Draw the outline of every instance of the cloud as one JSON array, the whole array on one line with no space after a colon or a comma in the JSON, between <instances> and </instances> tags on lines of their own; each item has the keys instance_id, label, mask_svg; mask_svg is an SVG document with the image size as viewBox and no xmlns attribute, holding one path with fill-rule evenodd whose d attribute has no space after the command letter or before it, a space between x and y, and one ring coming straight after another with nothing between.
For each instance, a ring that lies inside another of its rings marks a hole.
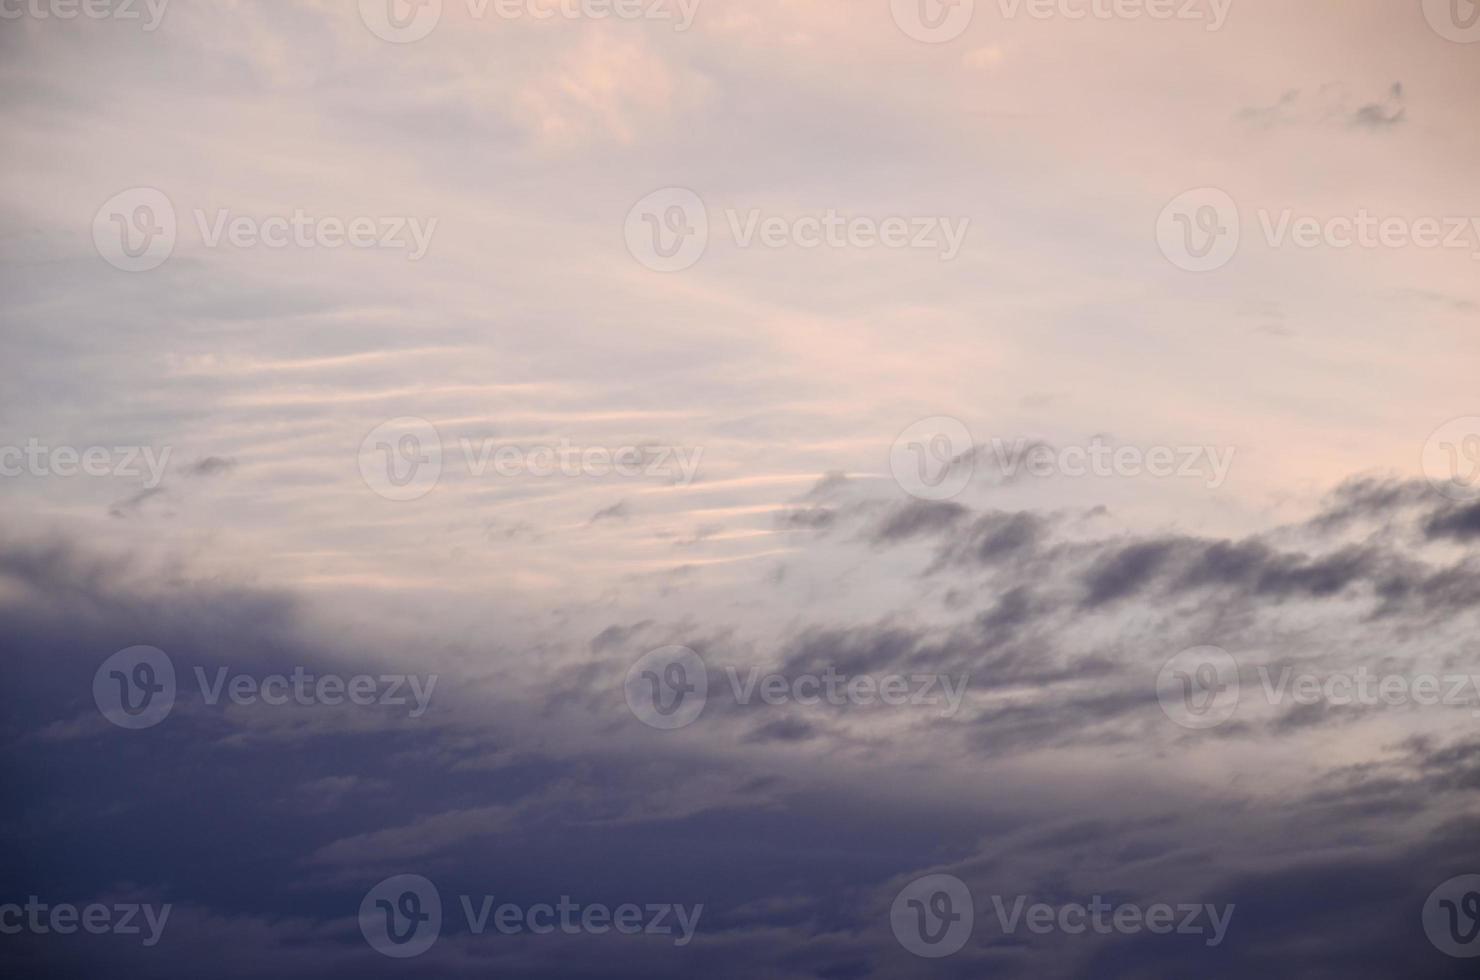
<instances>
[{"instance_id":1,"label":"cloud","mask_svg":"<svg viewBox=\"0 0 1480 980\"><path fill-rule=\"evenodd\" d=\"M114 504L109 510L109 515L114 518L122 519L137 516L143 511L145 504L152 500L165 496L167 492L163 487L154 487L142 490Z\"/></svg>"},{"instance_id":2,"label":"cloud","mask_svg":"<svg viewBox=\"0 0 1480 980\"><path fill-rule=\"evenodd\" d=\"M1406 121L1407 113L1404 88L1401 83L1394 83L1387 99L1380 103L1370 103L1359 108L1354 115L1352 121L1354 125L1374 129L1382 129L1395 126Z\"/></svg>"},{"instance_id":3,"label":"cloud","mask_svg":"<svg viewBox=\"0 0 1480 980\"><path fill-rule=\"evenodd\" d=\"M195 949L229 908L260 921L271 937L257 960L290 977L379 968L348 923L365 888L390 872L429 873L448 894L546 895L547 890L706 902L706 925L693 956L739 955L747 969L912 974L888 927L888 905L903 880L941 868L962 876L979 896L1023 894L1064 901L1110 893L1152 901L1234 901L1239 907L1222 959L1192 945L1118 936L1078 946L1053 939L996 937L989 918L956 965L1011 976L1135 975L1205 967L1215 977L1268 966L1277 957L1312 968L1333 961L1354 977L1413 967L1424 976L1423 938L1401 924L1446 872L1422 813L1457 822L1480 786L1474 738L1434 733L1367 754L1361 767L1312 755L1305 741L1338 731L1362 740L1383 713L1257 712L1197 741L1165 721L1150 681L1160 661L1183 644L1216 638L1249 659L1294 608L1324 636L1309 657L1361 657L1423 620L1424 605L1400 601L1380 622L1333 602L1334 588L1382 581L1383 569L1420 567L1429 519L1453 506L1395 483L1346 483L1312 519L1241 540L1122 532L1097 540L1071 519L905 503L879 513L864 500L839 507L842 526L899 533L815 542L813 549L912 549L934 542L919 582L944 578L969 595L962 620L946 627L916 621L904 600L873 623L800 628L768 652L748 635L650 619L603 626L581 647L582 669L534 673L535 659L492 687L456 667L444 684L472 709L412 730L388 722L328 726L286 750L280 742L219 738L246 719L185 710L137 742L105 727L64 741L37 741L24 733L86 710L91 673L102 654L126 642L156 641L186 664L224 662L265 670L296 660L321 671L339 659L287 596L219 589L151 576L63 541L0 548L15 676L6 764L12 780L52 773L37 806L62 807L73 782L104 798L124 788L136 847L85 871L71 892L123 875L204 911L178 920L184 950ZM847 673L936 672L970 678L960 718L831 707L825 714L726 703L724 666L751 659L789 676L831 668ZM635 651L683 640L711 663L711 702L699 724L660 740L624 712L619 683ZM96 809L78 823L45 823L9 845L60 854L120 816ZM527 975L572 976L607 954L577 945L528 950ZM1292 784L1258 788L1227 782L1243 752L1277 772L1290 761L1313 770ZM1347 835L1383 842L1357 865L1320 854L1334 819ZM456 976L487 949L454 930L429 959ZM255 852L277 857L247 864L209 843L250 828ZM1229 756L1224 778L1200 788L1195 760L1214 746ZM684 874L642 858L655 838L685 853ZM651 976L679 975L693 966L625 950ZM1349 921L1365 922L1372 949L1346 963ZM954 794L967 771L997 788L977 801ZM274 913L285 887L301 896L293 923ZM759 841L790 841L786 876ZM550 871L559 853L579 864L581 881ZM1135 790L1109 795L1094 788L1099 780L1136 780ZM1382 543L1351 549L1341 540L1359 527ZM1333 891L1358 893L1340 908L1316 900ZM1435 650L1459 626L1427 638ZM1454 822L1445 839L1472 839ZM1306 936L1299 952L1277 937Z\"/></svg>"},{"instance_id":4,"label":"cloud","mask_svg":"<svg viewBox=\"0 0 1480 980\"><path fill-rule=\"evenodd\" d=\"M591 516L590 523L594 524L604 521L613 520L620 521L627 520L631 515L631 508L627 501L620 501L610 506L602 509Z\"/></svg>"},{"instance_id":5,"label":"cloud","mask_svg":"<svg viewBox=\"0 0 1480 980\"><path fill-rule=\"evenodd\" d=\"M1446 538L1462 542L1468 542L1480 536L1480 504L1472 504L1464 507L1455 507L1433 515L1425 525L1425 531L1430 538Z\"/></svg>"},{"instance_id":6,"label":"cloud","mask_svg":"<svg viewBox=\"0 0 1480 980\"><path fill-rule=\"evenodd\" d=\"M1455 976L1419 928L1434 884L1476 868L1474 705L1306 706L1266 694L1266 672L1475 675L1480 579L1473 511L1418 480L1422 442L1474 385L1462 319L1475 310L1473 262L1445 249L1306 250L1274 257L1247 241L1257 209L1311 216L1453 214L1473 187L1480 60L1386 0L1252 5L1225 25L982 17L955 44L919 44L881 2L766 0L704 6L690 31L616 17L542 20L444 2L440 26L415 45L383 42L352 3L174 3L157 32L119 20L23 16L4 27L6 179L0 186L0 452L17 445L174 447L186 469L159 495L119 478L1 477L0 775L11 801L0 856L15 897L170 901L177 907L163 945L145 952L110 936L10 935L0 949L5 976L404 977L359 934L360 901L388 873L427 874L444 896L445 932L412 969L433 976L736 978ZM1099 893L1123 901L1236 901L1230 940L1215 951L1171 937L1001 934L991 896L1081 901ZM682 951L649 936L473 936L459 899L705 904L699 935ZM441 676L427 716L345 705L206 704L195 674L294 671ZM198 215L437 220L435 244L415 263L391 249L209 246ZM1238 446L1228 481L1037 476L1022 463L1033 447L1076 447L1096 431L1133 445ZM741 703L730 669L940 677L962 685L959 711L917 706ZM731 224L755 210L763 222L932 215L972 226L955 260L922 249L741 246ZM1189 278L1158 254L1155 219L1175 194L1223 186L1244 211L1245 247L1226 270ZM703 448L703 477L493 474L465 446ZM929 872L958 874L978 896L976 936L955 958L925 961L900 946L889 914L903 884ZM169 651L182 687L169 718L146 731L117 729L97 708L92 687L104 658L138 643ZM102 202L144 185L166 193L179 221L174 255L154 273L124 274L101 258L91 230ZM678 643L709 663L705 709L690 727L658 732L634 716L623 683L637 656ZM624 234L634 203L664 186L698 193L710 219L705 255L685 273L653 274ZM1221 645L1241 668L1235 717L1205 732L1176 725L1156 692L1170 656ZM910 500L891 477L891 443L920 419L955 418L975 439L952 463L970 483L948 503ZM374 431L406 417L424 420L441 444L439 480L420 501L377 493ZM1251 325L1288 337L1278 359Z\"/></svg>"},{"instance_id":7,"label":"cloud","mask_svg":"<svg viewBox=\"0 0 1480 980\"><path fill-rule=\"evenodd\" d=\"M226 475L234 470L237 464L235 460L216 456L208 456L193 463L187 468L186 472L188 476L213 477Z\"/></svg>"},{"instance_id":8,"label":"cloud","mask_svg":"<svg viewBox=\"0 0 1480 980\"><path fill-rule=\"evenodd\" d=\"M1353 107L1350 84L1333 82L1322 85L1312 91L1293 89L1286 91L1274 104L1244 108L1237 113L1238 120L1260 128L1295 125L1317 126L1341 123L1354 127L1381 130L1396 127L1407 120L1406 92L1402 82L1394 83L1380 101L1369 101Z\"/></svg>"},{"instance_id":9,"label":"cloud","mask_svg":"<svg viewBox=\"0 0 1480 980\"><path fill-rule=\"evenodd\" d=\"M916 500L894 510L882 521L872 533L872 540L879 544L889 544L924 535L934 535L953 526L963 519L969 512L964 506L950 501L932 501Z\"/></svg>"},{"instance_id":10,"label":"cloud","mask_svg":"<svg viewBox=\"0 0 1480 980\"><path fill-rule=\"evenodd\" d=\"M765 724L747 736L747 741L756 742L800 742L809 740L817 734L814 726L800 719L779 719Z\"/></svg>"}]
</instances>

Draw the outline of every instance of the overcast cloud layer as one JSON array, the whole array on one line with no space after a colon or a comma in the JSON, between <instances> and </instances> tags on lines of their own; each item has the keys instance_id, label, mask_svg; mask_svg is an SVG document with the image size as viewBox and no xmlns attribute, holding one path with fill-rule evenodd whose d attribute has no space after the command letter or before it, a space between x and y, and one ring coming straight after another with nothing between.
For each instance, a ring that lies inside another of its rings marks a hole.
<instances>
[{"instance_id":1,"label":"overcast cloud layer","mask_svg":"<svg viewBox=\"0 0 1480 980\"><path fill-rule=\"evenodd\" d=\"M1473 977L1480 958L1480 250L1480 7L1463 0L158 0L0 0L0 364L0 774L0 966L35 978L182 977L1371 978Z\"/></svg>"}]
</instances>

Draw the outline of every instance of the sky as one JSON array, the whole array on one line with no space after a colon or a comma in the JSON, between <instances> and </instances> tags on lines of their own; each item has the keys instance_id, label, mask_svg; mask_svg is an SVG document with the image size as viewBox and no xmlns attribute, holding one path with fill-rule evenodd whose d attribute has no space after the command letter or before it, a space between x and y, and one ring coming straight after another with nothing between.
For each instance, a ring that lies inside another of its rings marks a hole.
<instances>
[{"instance_id":1,"label":"sky","mask_svg":"<svg viewBox=\"0 0 1480 980\"><path fill-rule=\"evenodd\" d=\"M1480 394L1480 4L1459 0L0 0L0 644L7 680L0 719L0 962L22 977L778 977L1462 977L1480 956L1480 673Z\"/></svg>"}]
</instances>

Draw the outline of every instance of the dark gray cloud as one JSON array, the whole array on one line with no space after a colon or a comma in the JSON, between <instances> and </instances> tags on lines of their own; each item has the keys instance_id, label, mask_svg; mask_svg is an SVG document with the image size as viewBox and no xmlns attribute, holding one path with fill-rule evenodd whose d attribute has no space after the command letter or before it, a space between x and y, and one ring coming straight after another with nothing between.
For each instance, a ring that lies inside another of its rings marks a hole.
<instances>
[{"instance_id":1,"label":"dark gray cloud","mask_svg":"<svg viewBox=\"0 0 1480 980\"><path fill-rule=\"evenodd\" d=\"M1178 541L1148 541L1118 547L1096 560L1084 575L1085 605L1093 607L1116 601L1138 593L1149 584L1164 567L1179 545Z\"/></svg>"},{"instance_id":2,"label":"dark gray cloud","mask_svg":"<svg viewBox=\"0 0 1480 980\"><path fill-rule=\"evenodd\" d=\"M771 655L734 631L649 619L605 625L586 643L581 664L517 692L462 677L448 660L450 702L416 726L382 715L283 729L254 711L222 716L188 700L167 723L142 734L109 730L89 705L91 672L108 652L141 641L173 650L183 667L378 664L307 624L298 601L283 593L203 587L154 575L145 589L134 563L96 556L66 541L9 540L0 550L11 684L0 760L27 803L9 822L5 860L20 891L92 897L126 885L178 906L171 942L156 953L31 936L4 953L32 976L90 976L104 960L142 977L185 976L229 948L234 962L219 975L380 976L394 968L362 942L352 920L364 890L389 873L427 873L447 895L490 892L527 903L559 897L705 902L702 936L690 947L601 944L589 936L489 941L455 925L418 966L450 977L513 970L524 976L879 976L1136 977L1171 974L1371 977L1455 975L1413 925L1428 889L1479 861L1464 814L1480 793L1480 754L1473 739L1421 736L1358 766L1313 760L1307 787L1271 798L1147 785L1093 814L1078 808L1025 812L987 797L904 790L919 766L895 752L913 744L982 767L1059 752L1146 753L1167 766L1199 743L1232 753L1318 734L1362 719L1317 707L1240 720L1198 742L1167 728L1149 680L1166 651L1218 627L1243 652L1290 609L1371 631L1374 606L1391 604L1377 629L1394 638L1424 617L1437 591L1473 588L1469 570L1425 563L1426 526L1454 506L1410 496L1405 488L1347 485L1315 520L1254 538L1224 540L1178 535L1083 537L1084 527L1050 516L910 504L884 512L840 505L838 520L874 530L862 543L874 549L935 542L921 582L950 579L965 618L935 627L885 609L873 625L799 625ZM725 666L760 662L784 673L925 671L970 675L971 692L961 717L908 716L906 728L882 740L863 728L880 713L727 704ZM1126 936L1085 943L1068 936L1002 936L991 918L990 895L1023 895L1056 902L1108 893L1125 899L1231 901L1239 908L1226 947ZM652 733L624 713L620 680L637 653L671 642L687 642L709 659L711 701L703 724L681 732ZM944 868L978 895L979 932L963 952L942 965L912 958L892 938L887 907L905 880ZM828 771L864 764L872 780L821 784L782 760L802 753ZM1350 546L1343 533L1382 524L1376 544ZM699 750L709 732L739 751L728 759ZM601 736L583 750L566 739L594 719ZM1365 597L1366 613L1336 603L1349 590ZM1056 784L1047 768L1013 792ZM1333 835L1356 857L1327 857ZM1401 575L1413 594L1377 587ZM539 691L539 711L520 710Z\"/></svg>"},{"instance_id":3,"label":"dark gray cloud","mask_svg":"<svg viewBox=\"0 0 1480 980\"><path fill-rule=\"evenodd\" d=\"M908 501L874 518L870 506L858 504L845 517L871 521L866 538L876 545L895 545L917 539L938 541L933 573L946 569L1005 570L1016 575L1031 574L1067 599L1070 587L1087 609L1135 598L1168 597L1197 592L1219 592L1224 607L1313 599L1334 599L1353 592L1376 601L1375 614L1420 614L1465 607L1480 591L1480 573L1467 557L1457 562L1423 554L1422 545L1429 540L1471 541L1480 520L1480 508L1448 504L1425 483L1362 477L1335 489L1319 513L1299 525L1237 539L1202 538L1189 535L1149 535L1099 539L1059 538L1066 526L1062 516L1024 511L971 514L959 504Z\"/></svg>"},{"instance_id":4,"label":"dark gray cloud","mask_svg":"<svg viewBox=\"0 0 1480 980\"><path fill-rule=\"evenodd\" d=\"M109 515L114 518L122 519L138 515L151 500L164 497L168 492L162 487L152 487L140 491L114 504L109 510Z\"/></svg>"},{"instance_id":5,"label":"dark gray cloud","mask_svg":"<svg viewBox=\"0 0 1480 980\"><path fill-rule=\"evenodd\" d=\"M655 624L652 620L645 620L640 622L626 626L614 624L605 628L590 641L591 652L598 653L611 649L625 647L636 637Z\"/></svg>"},{"instance_id":6,"label":"dark gray cloud","mask_svg":"<svg viewBox=\"0 0 1480 980\"><path fill-rule=\"evenodd\" d=\"M629 504L625 501L620 501L610 506L602 509L593 514L590 520L592 524L610 520L622 521L630 518L631 512Z\"/></svg>"},{"instance_id":7,"label":"dark gray cloud","mask_svg":"<svg viewBox=\"0 0 1480 980\"><path fill-rule=\"evenodd\" d=\"M384 44L365 23L378 4L174 3L155 33L121 18L42 16L45 0L4 23L6 179L0 186L0 444L173 447L180 477L148 497L134 478L0 478L0 907L11 899L171 901L176 913L159 948L85 935L0 935L0 976L53 977L881 978L1440 977L1474 970L1433 950L1416 922L1434 883L1476 869L1474 716L1468 706L1352 708L1262 703L1261 668L1474 671L1480 567L1468 516L1421 485L1371 477L1337 494L1314 519L1277 526L1341 460L1411 468L1432 425L1470 411L1461 328L1475 308L1469 263L1405 249L1241 255L1222 272L1186 277L1157 253L1154 218L1181 189L1212 183L1254 207L1307 215L1453 213L1468 191L1479 61L1406 3L1253 4L1215 25L984 18L952 44L919 44L894 6L760 0L705 6L693 31L609 19L532 28L446 2L438 31L415 45ZM117 731L91 703L101 659L140 642L167 649L181 671L438 672L430 713L208 704L191 682L163 725ZM991 896L1080 901L1098 893L1129 901L1237 901L1240 911L1222 948L1166 937L1001 934ZM460 919L459 895L507 901L703 902L695 943L604 935L474 936ZM1030 439L982 444L993 432L1036 433L1064 448L1100 428L1138 445L1191 438L1239 448L1229 482L1037 476L1025 465ZM939 675L963 683L960 711L740 701L726 669ZM219 208L246 219L409 215L441 222L424 262L387 249L212 246L197 221ZM751 209L770 219L947 215L971 232L957 258L879 246L744 248L725 232ZM399 872L436 880L451 916L435 948L404 963L368 949L355 919L367 886ZM954 460L974 477L955 504L905 504L888 478L891 439L927 415L960 419L980 447ZM176 206L180 235L168 264L145 275L112 269L90 239L97 208L125 187L160 187ZM932 872L959 875L977 898L978 930L957 956L927 961L902 948L889 924L900 886ZM1217 643L1238 657L1245 698L1235 719L1209 732L1173 724L1154 683L1172 652ZM709 248L694 270L656 275L621 233L637 199L662 186L693 187L711 215ZM699 477L503 474L478 448L568 445L573 449L690 446ZM629 706L623 684L637 657L671 643L692 646L709 664L704 713L683 729L651 729ZM377 493L374 455L407 442L362 442L388 419L424 418L440 431L443 479L417 502ZM1261 107L1229 126L1230 105Z\"/></svg>"},{"instance_id":8,"label":"dark gray cloud","mask_svg":"<svg viewBox=\"0 0 1480 980\"><path fill-rule=\"evenodd\" d=\"M969 512L965 507L955 502L915 500L893 510L872 533L872 541L881 544L892 543L923 535L932 535L950 528L966 517Z\"/></svg>"},{"instance_id":9,"label":"dark gray cloud","mask_svg":"<svg viewBox=\"0 0 1480 980\"><path fill-rule=\"evenodd\" d=\"M777 520L780 527L790 530L826 530L834 524L837 514L835 510L825 507L810 507L812 508L790 510L779 514Z\"/></svg>"},{"instance_id":10,"label":"dark gray cloud","mask_svg":"<svg viewBox=\"0 0 1480 980\"><path fill-rule=\"evenodd\" d=\"M767 723L758 728L747 737L747 741L762 742L800 742L812 739L817 734L814 726L803 720L795 718L786 718Z\"/></svg>"},{"instance_id":11,"label":"dark gray cloud","mask_svg":"<svg viewBox=\"0 0 1480 980\"><path fill-rule=\"evenodd\" d=\"M1452 508L1433 515L1425 525L1425 532L1432 538L1446 538L1461 542L1468 542L1480 537L1480 504L1473 504L1468 506Z\"/></svg>"},{"instance_id":12,"label":"dark gray cloud","mask_svg":"<svg viewBox=\"0 0 1480 980\"><path fill-rule=\"evenodd\" d=\"M236 467L237 463L235 459L212 456L208 456L193 463L186 469L186 473L191 476L208 477L222 476L231 473Z\"/></svg>"}]
</instances>

